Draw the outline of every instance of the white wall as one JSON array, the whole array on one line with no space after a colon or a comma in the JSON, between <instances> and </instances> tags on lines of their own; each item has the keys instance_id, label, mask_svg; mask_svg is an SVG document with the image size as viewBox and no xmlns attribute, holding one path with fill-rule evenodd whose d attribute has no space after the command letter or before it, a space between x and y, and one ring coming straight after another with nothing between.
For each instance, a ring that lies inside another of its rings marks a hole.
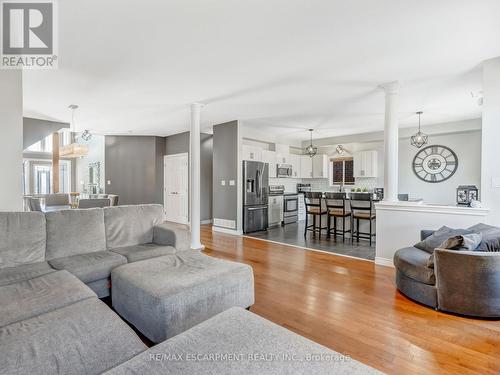
<instances>
[{"instance_id":1,"label":"white wall","mask_svg":"<svg viewBox=\"0 0 500 375\"><path fill-rule=\"evenodd\" d=\"M78 192L82 193L84 189L88 189L89 177L89 163L101 162L101 169L100 173L101 177L101 187L105 192L105 137L103 136L94 134L89 142L85 142L79 138L78 143L88 144L89 150L88 154L84 157L76 159L76 183L75 185Z\"/></svg>"},{"instance_id":2,"label":"white wall","mask_svg":"<svg viewBox=\"0 0 500 375\"><path fill-rule=\"evenodd\" d=\"M483 129L482 138L483 145L482 152L482 183L483 189L482 198L485 206L491 209L487 221L493 225L500 226L500 147L499 143L500 137L500 57L483 62L483 90L484 98L482 124Z\"/></svg>"},{"instance_id":3,"label":"white wall","mask_svg":"<svg viewBox=\"0 0 500 375\"><path fill-rule=\"evenodd\" d=\"M23 108L22 85L22 70L0 70L0 124L1 128L0 145L0 170L2 174L2 186L0 189L0 211L22 211L23 207L22 192L22 163L23 141Z\"/></svg>"}]
</instances>

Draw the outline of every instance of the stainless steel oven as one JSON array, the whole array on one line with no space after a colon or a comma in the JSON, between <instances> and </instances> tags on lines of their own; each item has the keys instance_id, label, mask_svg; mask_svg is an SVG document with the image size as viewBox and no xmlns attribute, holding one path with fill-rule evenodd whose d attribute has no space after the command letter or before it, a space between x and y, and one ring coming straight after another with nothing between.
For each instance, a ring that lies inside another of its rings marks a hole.
<instances>
[{"instance_id":1,"label":"stainless steel oven","mask_svg":"<svg viewBox=\"0 0 500 375\"><path fill-rule=\"evenodd\" d=\"M297 222L298 221L298 217L299 199L298 194L285 194L283 200L283 211L284 209L283 218L283 223L284 225Z\"/></svg>"},{"instance_id":2,"label":"stainless steel oven","mask_svg":"<svg viewBox=\"0 0 500 375\"><path fill-rule=\"evenodd\" d=\"M279 178L288 177L292 177L292 165L288 164L278 164L277 167L277 177Z\"/></svg>"}]
</instances>

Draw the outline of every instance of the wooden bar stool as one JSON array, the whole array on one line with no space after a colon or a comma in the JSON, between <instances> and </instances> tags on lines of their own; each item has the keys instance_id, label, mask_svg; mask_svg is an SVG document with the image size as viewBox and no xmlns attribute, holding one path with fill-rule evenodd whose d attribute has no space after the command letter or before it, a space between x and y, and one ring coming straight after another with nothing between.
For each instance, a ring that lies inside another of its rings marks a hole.
<instances>
[{"instance_id":1,"label":"wooden bar stool","mask_svg":"<svg viewBox=\"0 0 500 375\"><path fill-rule=\"evenodd\" d=\"M373 232L373 222L376 218L376 216L373 207L373 198L372 194L364 193L350 193L351 218L352 238L356 237L356 238L359 243L359 238L368 239L371 247L372 244L372 238L376 235ZM369 220L369 233L359 231L359 224L360 220ZM356 226L354 225L354 221L356 221Z\"/></svg>"},{"instance_id":2,"label":"wooden bar stool","mask_svg":"<svg viewBox=\"0 0 500 375\"><path fill-rule=\"evenodd\" d=\"M346 219L351 216L351 212L347 206L346 195L346 192L341 193L325 193L325 200L328 213L328 226L327 237L331 237L332 232L335 240L338 234L342 235L343 242L345 242L345 234L351 232L352 229L346 230ZM337 220L339 217L342 221L342 229L337 229ZM333 230L331 227L331 223L332 217L334 225Z\"/></svg>"},{"instance_id":3,"label":"wooden bar stool","mask_svg":"<svg viewBox=\"0 0 500 375\"><path fill-rule=\"evenodd\" d=\"M322 199L323 193L317 192L305 192L306 219L304 234L304 238L307 234L307 231L312 231L314 236L317 232L319 234L319 238L321 238L321 229L328 229L325 227L321 228L321 220L323 216L327 214L327 210L322 204ZM309 215L313 216L313 224L308 226ZM317 217L319 217L319 225L317 225Z\"/></svg>"}]
</instances>

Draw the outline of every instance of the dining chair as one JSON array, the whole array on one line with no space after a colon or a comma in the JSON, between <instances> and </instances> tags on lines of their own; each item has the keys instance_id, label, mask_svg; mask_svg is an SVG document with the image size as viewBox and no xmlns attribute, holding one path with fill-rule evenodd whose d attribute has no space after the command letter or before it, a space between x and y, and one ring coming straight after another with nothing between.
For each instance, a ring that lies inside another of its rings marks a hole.
<instances>
[{"instance_id":1,"label":"dining chair","mask_svg":"<svg viewBox=\"0 0 500 375\"><path fill-rule=\"evenodd\" d=\"M94 199L90 198L92 199L80 199L78 203L78 208L82 209L89 208L99 208L106 207L110 206L110 198Z\"/></svg>"},{"instance_id":2,"label":"dining chair","mask_svg":"<svg viewBox=\"0 0 500 375\"><path fill-rule=\"evenodd\" d=\"M360 238L368 239L371 247L372 244L372 240L375 235L373 232L373 221L377 218L373 206L373 195L366 193L351 193L350 197L351 217L352 238L353 240L355 236L358 243ZM360 220L365 220L369 221L369 233L364 232L360 232L359 227Z\"/></svg>"},{"instance_id":3,"label":"dining chair","mask_svg":"<svg viewBox=\"0 0 500 375\"><path fill-rule=\"evenodd\" d=\"M323 193L319 192L304 192L306 211L306 216L304 234L304 238L307 234L307 231L312 231L314 236L317 232L321 239L321 229L327 229L327 227L321 227L321 221L323 216L327 214L326 206L325 208L322 203L323 199ZM309 215L311 215L313 219L313 225L308 225ZM319 218L319 223L317 226L317 218Z\"/></svg>"},{"instance_id":4,"label":"dining chair","mask_svg":"<svg viewBox=\"0 0 500 375\"><path fill-rule=\"evenodd\" d=\"M346 231L346 221L351 215L351 211L348 206L348 202L346 198L346 192L326 192L325 195L325 200L328 213L327 230L327 237L331 237L332 232L335 240L338 234L342 235L343 242L345 242L345 234L351 232L351 227ZM341 219L342 223L342 229L337 229L337 219ZM331 227L331 222L333 218L333 230Z\"/></svg>"}]
</instances>

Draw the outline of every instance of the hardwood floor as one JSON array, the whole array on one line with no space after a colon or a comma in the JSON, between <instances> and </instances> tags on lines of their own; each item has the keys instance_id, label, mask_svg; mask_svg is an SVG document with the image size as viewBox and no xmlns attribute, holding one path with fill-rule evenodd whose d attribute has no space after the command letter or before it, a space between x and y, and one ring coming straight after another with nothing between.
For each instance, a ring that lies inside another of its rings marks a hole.
<instances>
[{"instance_id":1,"label":"hardwood floor","mask_svg":"<svg viewBox=\"0 0 500 375\"><path fill-rule=\"evenodd\" d=\"M310 339L387 373L396 374L500 374L500 321L471 319L437 312L409 300L394 289L394 269L375 265L370 262L296 248L254 239L212 232L210 226L202 226L202 243L206 246L205 253L215 257L247 263L253 267L255 278L256 302L251 311Z\"/></svg>"}]
</instances>

